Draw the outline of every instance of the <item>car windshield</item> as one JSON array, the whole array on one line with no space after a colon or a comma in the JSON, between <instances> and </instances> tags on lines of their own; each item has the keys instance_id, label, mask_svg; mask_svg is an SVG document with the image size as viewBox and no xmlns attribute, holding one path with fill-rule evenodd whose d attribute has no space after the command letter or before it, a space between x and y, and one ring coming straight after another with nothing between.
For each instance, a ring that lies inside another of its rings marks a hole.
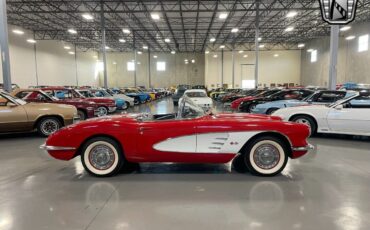
<instances>
[{"instance_id":1,"label":"car windshield","mask_svg":"<svg viewBox=\"0 0 370 230\"><path fill-rule=\"evenodd\" d=\"M14 97L6 92L1 92L4 96L6 98L11 101L14 101L20 105L24 105L28 103L27 102L21 99Z\"/></svg>"},{"instance_id":2,"label":"car windshield","mask_svg":"<svg viewBox=\"0 0 370 230\"><path fill-rule=\"evenodd\" d=\"M187 92L186 95L187 96L191 98L196 97L207 97L206 93L204 92Z\"/></svg>"},{"instance_id":3,"label":"car windshield","mask_svg":"<svg viewBox=\"0 0 370 230\"><path fill-rule=\"evenodd\" d=\"M83 95L83 96L88 98L89 97L96 97L89 91L85 90L82 90L78 91L79 93Z\"/></svg>"},{"instance_id":4,"label":"car windshield","mask_svg":"<svg viewBox=\"0 0 370 230\"><path fill-rule=\"evenodd\" d=\"M204 110L193 102L189 97L185 96L183 96L183 99L179 105L177 117L179 119L187 119L200 117L205 115L205 114Z\"/></svg>"}]
</instances>

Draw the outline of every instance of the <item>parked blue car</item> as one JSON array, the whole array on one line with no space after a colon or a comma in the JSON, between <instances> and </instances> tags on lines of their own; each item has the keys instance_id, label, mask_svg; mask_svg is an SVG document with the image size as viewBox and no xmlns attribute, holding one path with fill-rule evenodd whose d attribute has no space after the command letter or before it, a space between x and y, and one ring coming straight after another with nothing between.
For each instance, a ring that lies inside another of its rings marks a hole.
<instances>
[{"instance_id":1,"label":"parked blue car","mask_svg":"<svg viewBox=\"0 0 370 230\"><path fill-rule=\"evenodd\" d=\"M94 94L94 96L98 97L102 97L114 99L117 107L117 109L120 109L124 110L128 108L129 107L129 103L124 100L125 99L119 98L115 98L113 97L107 92L103 89L93 89L89 90Z\"/></svg>"},{"instance_id":2,"label":"parked blue car","mask_svg":"<svg viewBox=\"0 0 370 230\"><path fill-rule=\"evenodd\" d=\"M341 99L346 98L354 94L354 91L346 91L326 90L317 91L309 96L302 100L298 100L294 99L274 101L261 104L258 104L255 108L251 110L251 113L260 114L267 114L269 115L281 108L301 106L313 104L329 104Z\"/></svg>"},{"instance_id":3,"label":"parked blue car","mask_svg":"<svg viewBox=\"0 0 370 230\"><path fill-rule=\"evenodd\" d=\"M138 97L140 101L138 102L143 103L144 103L152 100L151 99L151 98L149 94L145 93L142 92L136 89L135 89L127 88L129 89L124 89L124 93L128 96L133 97Z\"/></svg>"}]
</instances>

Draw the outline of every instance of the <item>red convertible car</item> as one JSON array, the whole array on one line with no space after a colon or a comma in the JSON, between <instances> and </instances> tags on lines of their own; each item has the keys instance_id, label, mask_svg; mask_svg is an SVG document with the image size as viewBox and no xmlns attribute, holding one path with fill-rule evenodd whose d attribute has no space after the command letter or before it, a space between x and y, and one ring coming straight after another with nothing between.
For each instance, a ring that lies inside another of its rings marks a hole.
<instances>
[{"instance_id":1,"label":"red convertible car","mask_svg":"<svg viewBox=\"0 0 370 230\"><path fill-rule=\"evenodd\" d=\"M80 155L82 163L87 172L96 176L112 176L132 163L153 162L213 163L226 163L234 159L234 166L241 165L253 174L261 176L273 176L281 172L287 164L288 158L297 158L303 156L312 146L305 141L309 135L309 127L303 124L284 122L278 117L262 115L238 114L218 114L206 113L199 107L191 102L189 98L185 97L180 104L178 114L167 114L155 115L146 113L136 114L126 114L97 118L71 125L64 128L51 135L41 147L47 151L52 157L62 160L69 160Z\"/></svg>"}]
</instances>

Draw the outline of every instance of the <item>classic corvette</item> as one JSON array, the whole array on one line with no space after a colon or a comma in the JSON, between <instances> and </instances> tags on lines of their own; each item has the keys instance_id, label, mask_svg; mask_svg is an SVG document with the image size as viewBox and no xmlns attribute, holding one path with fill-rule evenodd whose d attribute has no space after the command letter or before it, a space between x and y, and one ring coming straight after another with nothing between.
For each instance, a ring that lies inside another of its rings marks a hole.
<instances>
[{"instance_id":1,"label":"classic corvette","mask_svg":"<svg viewBox=\"0 0 370 230\"><path fill-rule=\"evenodd\" d=\"M71 124L75 121L79 120L77 113L77 109L71 105L42 103L27 103L26 101L16 98L9 94L0 90L0 133L23 132L30 132L35 130L42 136L48 136L64 126Z\"/></svg>"},{"instance_id":2,"label":"classic corvette","mask_svg":"<svg viewBox=\"0 0 370 230\"><path fill-rule=\"evenodd\" d=\"M287 100L281 100L263 103L264 104L258 104L255 108L251 110L251 113L262 114L271 114L276 111L282 108L293 107L307 105L321 105L330 104L338 100L351 96L355 92L347 91L349 92L344 91L328 90L323 90L321 91L317 91L302 100L293 99Z\"/></svg>"},{"instance_id":3,"label":"classic corvette","mask_svg":"<svg viewBox=\"0 0 370 230\"><path fill-rule=\"evenodd\" d=\"M306 125L287 122L282 122L279 117L261 115L239 114L218 114L206 113L188 98L184 98L181 103L177 114L158 114L154 115L146 113L136 114L124 114L93 119L69 126L51 135L41 147L46 150L54 159L69 160L79 155L86 171L96 176L110 176L115 174L132 163L151 162L215 163L225 163L235 159L232 164L244 167L254 174L262 176L273 176L281 172L287 164L288 158L297 158L303 156L311 148L306 139L309 135L309 129Z\"/></svg>"},{"instance_id":4,"label":"classic corvette","mask_svg":"<svg viewBox=\"0 0 370 230\"><path fill-rule=\"evenodd\" d=\"M359 135L370 136L370 93L363 93L355 92L353 96L340 100L329 105L301 106L281 109L273 113L273 115L281 117L283 120L306 124L310 129L312 135L319 133L333 133L340 134Z\"/></svg>"}]
</instances>

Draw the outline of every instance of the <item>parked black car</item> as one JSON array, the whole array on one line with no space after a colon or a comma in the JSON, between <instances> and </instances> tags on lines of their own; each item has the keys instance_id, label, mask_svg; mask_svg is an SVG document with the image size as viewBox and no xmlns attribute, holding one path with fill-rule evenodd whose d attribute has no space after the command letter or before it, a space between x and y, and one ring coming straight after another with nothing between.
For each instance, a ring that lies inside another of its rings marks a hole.
<instances>
[{"instance_id":1,"label":"parked black car","mask_svg":"<svg viewBox=\"0 0 370 230\"><path fill-rule=\"evenodd\" d=\"M183 96L184 92L188 89L190 89L192 88L188 85L179 85L176 90L173 96L172 97L174 105L177 106L178 104L179 99Z\"/></svg>"}]
</instances>

